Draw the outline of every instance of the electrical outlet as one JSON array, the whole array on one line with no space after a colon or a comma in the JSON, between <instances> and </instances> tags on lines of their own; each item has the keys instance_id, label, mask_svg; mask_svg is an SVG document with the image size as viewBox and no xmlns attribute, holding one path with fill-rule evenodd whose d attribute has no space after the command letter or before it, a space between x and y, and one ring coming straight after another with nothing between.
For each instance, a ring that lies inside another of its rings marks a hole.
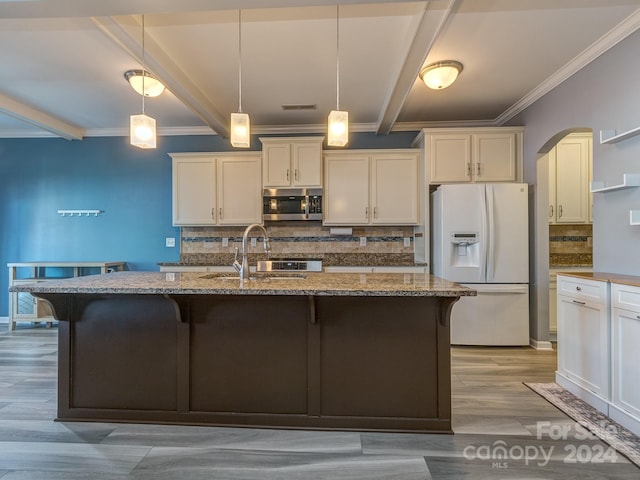
<instances>
[{"instance_id":1,"label":"electrical outlet","mask_svg":"<svg viewBox=\"0 0 640 480\"><path fill-rule=\"evenodd\" d=\"M251 246L252 247L256 247L257 243L257 239L254 237L252 237L250 242Z\"/></svg>"},{"instance_id":2,"label":"electrical outlet","mask_svg":"<svg viewBox=\"0 0 640 480\"><path fill-rule=\"evenodd\" d=\"M359 236L359 245L362 247L366 246L367 242L367 238L365 236L361 236L360 238Z\"/></svg>"},{"instance_id":3,"label":"electrical outlet","mask_svg":"<svg viewBox=\"0 0 640 480\"><path fill-rule=\"evenodd\" d=\"M227 237L223 237L222 240L222 247L228 247L229 243L229 239Z\"/></svg>"},{"instance_id":4,"label":"electrical outlet","mask_svg":"<svg viewBox=\"0 0 640 480\"><path fill-rule=\"evenodd\" d=\"M167 237L165 240L165 243L166 247L175 247L176 243L176 242L175 238L171 237Z\"/></svg>"},{"instance_id":5,"label":"electrical outlet","mask_svg":"<svg viewBox=\"0 0 640 480\"><path fill-rule=\"evenodd\" d=\"M410 237L404 237L404 246L405 248L410 247L410 241L411 241Z\"/></svg>"}]
</instances>

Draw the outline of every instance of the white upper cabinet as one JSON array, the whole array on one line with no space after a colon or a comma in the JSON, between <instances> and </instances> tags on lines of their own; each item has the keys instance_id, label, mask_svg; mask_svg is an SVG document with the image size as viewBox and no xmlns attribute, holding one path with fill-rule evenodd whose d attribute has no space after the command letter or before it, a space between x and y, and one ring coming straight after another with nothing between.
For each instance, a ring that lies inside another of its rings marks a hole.
<instances>
[{"instance_id":1,"label":"white upper cabinet","mask_svg":"<svg viewBox=\"0 0 640 480\"><path fill-rule=\"evenodd\" d=\"M373 209L371 223L376 224L398 224L409 225L418 223L418 156L415 152L406 154L376 154L371 156L371 191L370 202Z\"/></svg>"},{"instance_id":2,"label":"white upper cabinet","mask_svg":"<svg viewBox=\"0 0 640 480\"><path fill-rule=\"evenodd\" d=\"M426 158L428 164L429 180L430 184L479 182L508 182L521 181L521 168L522 128L517 128L495 127L497 128L459 129L427 129L423 130Z\"/></svg>"},{"instance_id":3,"label":"white upper cabinet","mask_svg":"<svg viewBox=\"0 0 640 480\"><path fill-rule=\"evenodd\" d=\"M322 148L324 137L274 137L272 138L260 138L263 145L263 184L264 188L277 187L322 187Z\"/></svg>"},{"instance_id":4,"label":"white upper cabinet","mask_svg":"<svg viewBox=\"0 0 640 480\"><path fill-rule=\"evenodd\" d=\"M180 226L232 225L247 225L253 223L261 223L261 157L259 153L211 153L171 153L172 161L173 225Z\"/></svg>"},{"instance_id":5,"label":"white upper cabinet","mask_svg":"<svg viewBox=\"0 0 640 480\"><path fill-rule=\"evenodd\" d=\"M549 155L550 162L549 167L549 223L554 224L579 224L590 223L591 219L590 207L591 197L589 190L591 155L591 134L570 134L559 142L551 151Z\"/></svg>"},{"instance_id":6,"label":"white upper cabinet","mask_svg":"<svg viewBox=\"0 0 640 480\"><path fill-rule=\"evenodd\" d=\"M216 175L215 158L212 154L189 157L176 157L176 153L171 155L173 159L172 174L172 186L173 196L172 203L173 209L173 225L215 225L217 219L215 210L216 204Z\"/></svg>"},{"instance_id":7,"label":"white upper cabinet","mask_svg":"<svg viewBox=\"0 0 640 480\"><path fill-rule=\"evenodd\" d=\"M218 193L217 197L218 213L218 225L248 225L254 223L262 223L261 207L262 203L260 155L242 155L240 156L222 156L217 158L217 175Z\"/></svg>"},{"instance_id":8,"label":"white upper cabinet","mask_svg":"<svg viewBox=\"0 0 640 480\"><path fill-rule=\"evenodd\" d=\"M369 223L369 189L370 183L369 156L365 154L357 155L345 152L343 153L329 154L325 155L325 185L323 203L323 224L338 225L360 225Z\"/></svg>"},{"instance_id":9,"label":"white upper cabinet","mask_svg":"<svg viewBox=\"0 0 640 480\"><path fill-rule=\"evenodd\" d=\"M327 225L414 225L418 223L418 152L414 150L380 151L362 151L354 150L341 152L325 152L325 179L323 223Z\"/></svg>"}]
</instances>

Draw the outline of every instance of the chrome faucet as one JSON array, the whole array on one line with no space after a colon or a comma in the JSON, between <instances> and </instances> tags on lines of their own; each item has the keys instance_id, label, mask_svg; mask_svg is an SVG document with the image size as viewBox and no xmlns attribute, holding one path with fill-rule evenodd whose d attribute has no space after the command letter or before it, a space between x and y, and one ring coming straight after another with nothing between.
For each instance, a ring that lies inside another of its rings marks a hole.
<instances>
[{"instance_id":1,"label":"chrome faucet","mask_svg":"<svg viewBox=\"0 0 640 480\"><path fill-rule=\"evenodd\" d=\"M235 248L235 256L233 264L234 269L239 273L240 279L241 281L250 279L250 271L247 258L247 242L249 233L255 228L261 229L263 233L263 241L264 251L269 255L271 249L270 247L270 243L267 231L263 225L259 224L252 224L247 226L243 234L242 243L242 253L241 262L238 261L238 247Z\"/></svg>"}]
</instances>

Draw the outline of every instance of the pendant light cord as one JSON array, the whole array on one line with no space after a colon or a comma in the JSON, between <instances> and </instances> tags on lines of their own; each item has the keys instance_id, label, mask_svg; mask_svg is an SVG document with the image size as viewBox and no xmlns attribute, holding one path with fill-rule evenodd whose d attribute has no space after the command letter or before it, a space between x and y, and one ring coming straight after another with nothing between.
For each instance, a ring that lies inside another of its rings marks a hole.
<instances>
[{"instance_id":1,"label":"pendant light cord","mask_svg":"<svg viewBox=\"0 0 640 480\"><path fill-rule=\"evenodd\" d=\"M242 30L241 23L242 25L241 15L241 11L239 8L238 13L238 34L239 56L239 67L238 65L239 73L238 77L239 79L239 106L238 113L242 113Z\"/></svg>"},{"instance_id":2,"label":"pendant light cord","mask_svg":"<svg viewBox=\"0 0 640 480\"><path fill-rule=\"evenodd\" d=\"M339 92L340 86L339 82L340 62L340 51L339 46L340 42L339 33L339 5L336 5L336 66L336 110L340 111L339 100Z\"/></svg>"},{"instance_id":3,"label":"pendant light cord","mask_svg":"<svg viewBox=\"0 0 640 480\"><path fill-rule=\"evenodd\" d=\"M145 18L144 14L141 15L142 19L142 114L145 115L145 79L146 75L145 54Z\"/></svg>"}]
</instances>

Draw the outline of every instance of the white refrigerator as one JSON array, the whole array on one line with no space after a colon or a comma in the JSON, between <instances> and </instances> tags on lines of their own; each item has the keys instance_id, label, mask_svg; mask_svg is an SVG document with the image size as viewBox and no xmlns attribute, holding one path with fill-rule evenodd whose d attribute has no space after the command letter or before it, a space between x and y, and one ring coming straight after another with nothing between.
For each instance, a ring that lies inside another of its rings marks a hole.
<instances>
[{"instance_id":1,"label":"white refrigerator","mask_svg":"<svg viewBox=\"0 0 640 480\"><path fill-rule=\"evenodd\" d=\"M523 183L456 184L439 186L432 194L431 257L433 274L451 281L465 285L478 291L478 297L462 297L453 307L451 315L451 343L459 345L491 345L496 346L529 345L529 251L528 218L528 185Z\"/></svg>"}]
</instances>

